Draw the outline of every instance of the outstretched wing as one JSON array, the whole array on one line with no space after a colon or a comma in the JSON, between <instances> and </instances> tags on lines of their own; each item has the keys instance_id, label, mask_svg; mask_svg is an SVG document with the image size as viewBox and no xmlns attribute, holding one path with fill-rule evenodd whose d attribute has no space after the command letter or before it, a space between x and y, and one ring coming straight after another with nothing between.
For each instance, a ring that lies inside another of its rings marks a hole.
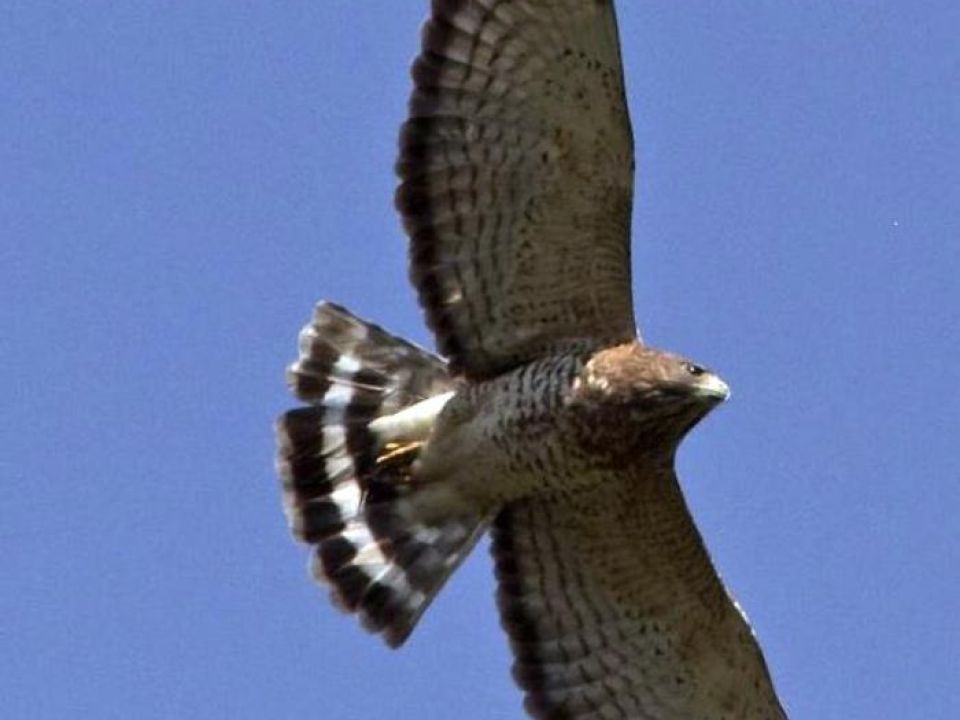
<instances>
[{"instance_id":1,"label":"outstretched wing","mask_svg":"<svg viewBox=\"0 0 960 720\"><path fill-rule=\"evenodd\" d=\"M493 550L499 583L498 602L515 656L514 677L526 693L526 708L535 718L686 720L692 718L725 718L729 720L783 720L786 716L778 700L759 647L746 620L721 583L690 516L673 472L657 477L612 478L599 488L559 500L532 499L509 505L495 521Z\"/></svg>"},{"instance_id":2,"label":"outstretched wing","mask_svg":"<svg viewBox=\"0 0 960 720\"><path fill-rule=\"evenodd\" d=\"M633 177L632 137L625 99L615 11L611 0L434 0L432 14L423 31L423 50L413 66L414 89L410 103L410 117L401 130L397 203L411 241L411 276L442 354L449 358L452 370L474 378L489 377L578 339L627 340L635 335L630 279L629 234Z\"/></svg>"}]
</instances>

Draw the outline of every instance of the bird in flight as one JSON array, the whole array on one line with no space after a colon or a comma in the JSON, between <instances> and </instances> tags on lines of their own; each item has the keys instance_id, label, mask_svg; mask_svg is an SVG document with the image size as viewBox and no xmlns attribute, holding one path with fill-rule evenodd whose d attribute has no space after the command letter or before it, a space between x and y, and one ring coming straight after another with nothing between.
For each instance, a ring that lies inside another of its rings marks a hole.
<instances>
[{"instance_id":1,"label":"bird in flight","mask_svg":"<svg viewBox=\"0 0 960 720\"><path fill-rule=\"evenodd\" d=\"M786 718L761 652L747 620L719 578L684 500L674 467L675 453L685 434L729 395L724 381L698 363L645 345L637 334L631 291L630 235L634 158L613 0L434 0L414 66L409 115L400 132L396 204L410 241L410 276L440 352L436 356L330 303L321 303L299 337L299 359L288 369L288 385L304 404L278 419L278 465L287 516L295 537L312 546L312 574L329 588L333 601L393 647L402 645L445 582L484 534L491 533L499 610L515 659L513 671L531 717L552 719L767 720Z\"/></svg>"}]
</instances>

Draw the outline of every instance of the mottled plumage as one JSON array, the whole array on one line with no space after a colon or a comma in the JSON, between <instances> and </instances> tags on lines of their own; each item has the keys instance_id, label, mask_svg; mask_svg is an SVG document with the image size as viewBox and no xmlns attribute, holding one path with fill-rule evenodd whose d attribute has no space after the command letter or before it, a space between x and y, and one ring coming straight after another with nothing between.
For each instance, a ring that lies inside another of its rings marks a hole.
<instances>
[{"instance_id":1,"label":"mottled plumage","mask_svg":"<svg viewBox=\"0 0 960 720\"><path fill-rule=\"evenodd\" d=\"M486 529L492 528L500 613L516 658L513 675L526 694L525 708L535 718L698 720L777 720L785 717L751 628L719 579L687 508L674 471L675 450L687 432L729 393L718 376L678 356L644 346L636 334L631 297L629 243L633 156L614 10L610 0L434 0L414 69L410 117L401 130L397 205L411 240L411 276L444 360L324 302L301 335L300 357L288 374L293 392L308 405L285 414L278 423L279 463L287 512L294 535L315 548L314 574L331 589L334 602L394 646L403 643L430 602Z\"/></svg>"},{"instance_id":2,"label":"mottled plumage","mask_svg":"<svg viewBox=\"0 0 960 720\"><path fill-rule=\"evenodd\" d=\"M580 339L629 340L636 334L631 298L629 232L633 187L632 137L625 101L615 18L611 3L564 0L519 1L436 1L423 33L423 52L414 64L410 117L401 130L397 204L411 240L411 276L441 351L455 371L477 378L489 377L555 350L561 342Z\"/></svg>"}]
</instances>

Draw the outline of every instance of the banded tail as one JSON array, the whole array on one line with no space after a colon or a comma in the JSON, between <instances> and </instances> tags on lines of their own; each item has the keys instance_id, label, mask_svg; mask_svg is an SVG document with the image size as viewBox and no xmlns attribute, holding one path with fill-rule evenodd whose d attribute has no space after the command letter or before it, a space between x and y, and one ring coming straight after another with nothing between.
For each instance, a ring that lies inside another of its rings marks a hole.
<instances>
[{"instance_id":1,"label":"banded tail","mask_svg":"<svg viewBox=\"0 0 960 720\"><path fill-rule=\"evenodd\" d=\"M363 320L334 304L321 303L299 337L299 360L288 369L288 383L295 395L309 405L286 412L278 421L278 471L282 479L285 510L294 536L315 547L310 568L316 580L329 585L332 601L346 612L357 613L365 629L381 634L392 648L402 644L443 584L470 551L488 525L485 517L457 516L427 523L418 520L409 499L417 490L410 482L411 466L430 433L434 419L450 396L453 383L445 363L438 357Z\"/></svg>"}]
</instances>

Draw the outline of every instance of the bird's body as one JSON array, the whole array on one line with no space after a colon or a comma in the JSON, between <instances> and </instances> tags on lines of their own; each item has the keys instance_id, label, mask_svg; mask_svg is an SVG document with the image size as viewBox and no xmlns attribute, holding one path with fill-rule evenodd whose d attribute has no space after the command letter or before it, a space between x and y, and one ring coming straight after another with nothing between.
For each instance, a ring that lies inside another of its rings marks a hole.
<instances>
[{"instance_id":1,"label":"bird's body","mask_svg":"<svg viewBox=\"0 0 960 720\"><path fill-rule=\"evenodd\" d=\"M415 466L415 478L426 486L434 485L456 495L448 501L492 511L507 502L533 494L572 491L591 484L592 467L583 459L581 450L569 441L575 434L572 427L583 419L572 402L573 387L584 365L584 352L566 352L532 362L490 380L462 385L443 409ZM445 482L453 473L459 478L455 485Z\"/></svg>"},{"instance_id":2,"label":"bird's body","mask_svg":"<svg viewBox=\"0 0 960 720\"><path fill-rule=\"evenodd\" d=\"M674 469L675 452L686 433L729 394L719 377L682 357L648 347L636 336L630 287L629 235L633 158L613 4L608 0L435 0L414 75L411 114L401 133L397 205L411 239L411 275L444 360L324 302L301 334L300 359L289 370L290 387L307 406L286 413L279 422L279 465L288 515L295 535L315 547L314 574L331 589L333 600L394 647L403 643L443 584L488 528L492 531L501 617L515 655L514 677L526 693L526 709L537 718L697 720L780 720L785 717L752 630L720 580L685 504Z\"/></svg>"}]
</instances>

